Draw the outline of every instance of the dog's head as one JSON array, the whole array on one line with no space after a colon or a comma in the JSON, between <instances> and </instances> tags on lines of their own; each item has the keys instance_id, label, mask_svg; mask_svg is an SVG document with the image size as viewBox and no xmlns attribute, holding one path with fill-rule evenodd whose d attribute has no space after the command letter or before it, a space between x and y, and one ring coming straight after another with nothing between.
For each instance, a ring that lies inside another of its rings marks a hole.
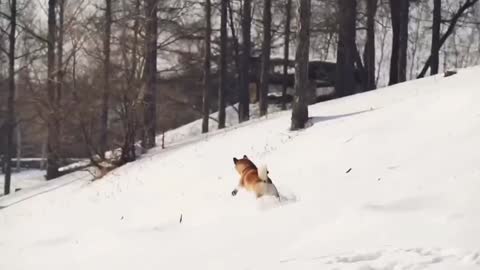
<instances>
[{"instance_id":1,"label":"dog's head","mask_svg":"<svg viewBox=\"0 0 480 270\"><path fill-rule=\"evenodd\" d=\"M240 159L238 159L234 157L233 160L235 167L235 168L239 174L243 174L242 173L245 169L250 168L256 169L256 167L254 163L245 155Z\"/></svg>"}]
</instances>

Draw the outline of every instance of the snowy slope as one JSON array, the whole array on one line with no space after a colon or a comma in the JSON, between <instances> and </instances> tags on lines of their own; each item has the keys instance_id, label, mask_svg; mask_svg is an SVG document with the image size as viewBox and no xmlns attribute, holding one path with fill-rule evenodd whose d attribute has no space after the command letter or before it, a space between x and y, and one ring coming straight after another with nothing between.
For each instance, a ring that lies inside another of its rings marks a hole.
<instances>
[{"instance_id":1,"label":"snowy slope","mask_svg":"<svg viewBox=\"0 0 480 270\"><path fill-rule=\"evenodd\" d=\"M199 135L164 150L155 149L140 160L124 166L97 182L76 181L0 210L0 269L434 269L480 269L480 151L480 112L478 87L480 67L461 70L458 75L446 78L439 76L405 83L380 90L318 104L310 107L312 125L303 131L289 132L290 112L282 112L208 135ZM229 195L239 179L233 168L232 156L240 157L245 153L256 162L268 164L270 175L280 192L292 200L279 206L271 200L256 200L249 194L240 191L236 198Z\"/></svg>"},{"instance_id":2,"label":"snowy slope","mask_svg":"<svg viewBox=\"0 0 480 270\"><path fill-rule=\"evenodd\" d=\"M11 193L20 193L13 196L0 199L0 209L28 198L33 197L72 182L79 181L89 181L93 178L93 174L87 171L93 171L93 167L89 168L81 169L80 172L72 173L65 176L60 180L56 181L46 181L44 176L46 172L44 170L32 169L28 169L18 172L14 171L12 174L12 181ZM217 123L218 113L216 112L211 114L211 119L209 122L209 127L210 133L202 135L202 120L200 119L192 122L179 128L167 131L165 134L158 135L156 139L159 146L162 146L162 140L165 147L169 148L178 144L183 144L191 140L195 141L201 136L210 136L211 132L217 130L218 122ZM238 128L238 103L226 108L226 127L233 127ZM83 168L89 165L91 162L87 159L70 164L61 168L60 171L69 170L76 168ZM250 109L251 119L255 119L259 117L259 108L258 104L250 104ZM280 106L271 104L268 109L268 113L273 113L281 110ZM0 198L3 197L4 175L0 173ZM120 148L113 152L120 155ZM112 151L106 152L107 157L111 155ZM290 103L286 105L290 108ZM21 191L16 191L17 187Z\"/></svg>"}]
</instances>

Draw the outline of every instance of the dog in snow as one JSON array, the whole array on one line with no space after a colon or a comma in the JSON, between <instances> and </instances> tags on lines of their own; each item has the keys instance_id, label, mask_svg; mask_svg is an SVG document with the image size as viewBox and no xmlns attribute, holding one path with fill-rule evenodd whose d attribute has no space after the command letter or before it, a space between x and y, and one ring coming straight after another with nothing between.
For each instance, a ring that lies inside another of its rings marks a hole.
<instances>
[{"instance_id":1,"label":"dog in snow","mask_svg":"<svg viewBox=\"0 0 480 270\"><path fill-rule=\"evenodd\" d=\"M257 198L267 195L273 196L280 200L280 196L275 186L271 180L268 176L268 171L265 165L258 168L256 166L245 154L242 159L233 158L234 165L236 170L239 174L240 178L238 186L232 191L232 196L235 196L240 188L243 188L250 192L255 193Z\"/></svg>"}]
</instances>

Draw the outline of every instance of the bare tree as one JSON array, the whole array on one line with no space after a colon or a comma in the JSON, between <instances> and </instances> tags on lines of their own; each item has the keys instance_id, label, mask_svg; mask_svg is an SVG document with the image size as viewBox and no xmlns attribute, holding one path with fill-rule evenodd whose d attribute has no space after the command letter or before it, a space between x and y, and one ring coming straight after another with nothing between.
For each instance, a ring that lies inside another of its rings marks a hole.
<instances>
[{"instance_id":1,"label":"bare tree","mask_svg":"<svg viewBox=\"0 0 480 270\"><path fill-rule=\"evenodd\" d=\"M375 77L375 64L376 66L375 57L375 17L377 8L377 4L378 0L367 0L367 41L365 47L365 68L367 73L366 84L367 90L371 90L376 88Z\"/></svg>"},{"instance_id":2,"label":"bare tree","mask_svg":"<svg viewBox=\"0 0 480 270\"><path fill-rule=\"evenodd\" d=\"M403 0L389 0L390 2L391 17L392 25L392 44L390 64L390 74L389 85L392 85L398 83L398 69L399 47L400 42L399 39L400 35L399 34L399 20L400 22L399 15L399 1L405 1Z\"/></svg>"},{"instance_id":3,"label":"bare tree","mask_svg":"<svg viewBox=\"0 0 480 270\"><path fill-rule=\"evenodd\" d=\"M432 58L431 71L431 75L437 74L438 73L439 65L439 48L440 38L441 16L441 0L434 0L433 16L432 31L432 37L431 52Z\"/></svg>"},{"instance_id":4,"label":"bare tree","mask_svg":"<svg viewBox=\"0 0 480 270\"><path fill-rule=\"evenodd\" d=\"M210 105L210 93L211 81L210 77L211 75L211 36L212 32L211 21L211 0L205 0L205 19L206 23L205 27L205 37L204 35L205 42L204 71L204 78L203 101L203 106L202 111L203 115L202 126L202 133L208 132L209 127Z\"/></svg>"},{"instance_id":5,"label":"bare tree","mask_svg":"<svg viewBox=\"0 0 480 270\"><path fill-rule=\"evenodd\" d=\"M269 79L270 65L271 43L271 25L272 21L271 6L271 0L264 0L263 21L263 31L262 54L261 72L260 85L260 93L259 97L260 109L260 115L263 116L267 114L268 108L268 99Z\"/></svg>"},{"instance_id":6,"label":"bare tree","mask_svg":"<svg viewBox=\"0 0 480 270\"><path fill-rule=\"evenodd\" d=\"M478 1L479 0L466 0L460 7L456 13L452 15L452 18L448 21L450 22L449 26L447 30L442 36L439 41L439 43L437 47L437 50L441 50L440 49L443 45L447 39L454 31L456 25L458 21L467 10L475 5ZM417 78L421 78L424 77L427 71L431 66L433 59L432 55L430 55L420 73Z\"/></svg>"},{"instance_id":7,"label":"bare tree","mask_svg":"<svg viewBox=\"0 0 480 270\"><path fill-rule=\"evenodd\" d=\"M48 37L47 66L47 80L48 104L48 109L47 124L48 128L47 149L47 169L46 178L49 180L58 177L61 173L57 170L60 166L59 140L60 130L59 112L56 104L55 81L55 53L56 33L57 29L55 9L56 5L56 0L48 0Z\"/></svg>"},{"instance_id":8,"label":"bare tree","mask_svg":"<svg viewBox=\"0 0 480 270\"><path fill-rule=\"evenodd\" d=\"M140 42L139 38L141 30L140 20L141 14L141 0L137 0L133 1L133 6L132 11L127 10L132 7L124 1L123 6L126 18L133 19L133 24L131 42L128 35L128 31L129 20L126 20L122 28L122 32L120 40L120 46L123 71L125 75L124 82L121 86L118 98L120 102L120 109L118 113L120 117L122 125L122 134L120 142L121 152L121 156L119 162L120 165L136 160L136 155L135 146L137 130L141 125L138 115L141 109L139 105L143 102L141 95L141 81L140 68L143 55L140 46ZM132 89L137 89L137 91L132 91ZM143 50L144 54L147 51Z\"/></svg>"},{"instance_id":9,"label":"bare tree","mask_svg":"<svg viewBox=\"0 0 480 270\"><path fill-rule=\"evenodd\" d=\"M225 127L225 94L226 90L227 70L227 38L228 40L227 31L227 12L228 0L221 0L221 10L220 43L220 53L219 76L220 74L219 81L218 104L218 128L221 129Z\"/></svg>"},{"instance_id":10,"label":"bare tree","mask_svg":"<svg viewBox=\"0 0 480 270\"><path fill-rule=\"evenodd\" d=\"M249 74L250 68L251 32L251 25L252 21L251 16L251 0L243 0L242 21L242 45L241 64L240 85L240 89L239 118L239 122L247 121L249 118L249 86L250 78Z\"/></svg>"},{"instance_id":11,"label":"bare tree","mask_svg":"<svg viewBox=\"0 0 480 270\"><path fill-rule=\"evenodd\" d=\"M390 0L390 5L392 25L392 47L390 71L390 77L389 86L397 83L406 81L407 48L408 44L408 22L409 4L409 0Z\"/></svg>"},{"instance_id":12,"label":"bare tree","mask_svg":"<svg viewBox=\"0 0 480 270\"><path fill-rule=\"evenodd\" d=\"M5 169L4 194L6 195L10 193L11 179L11 166L12 168L11 160L13 153L13 133L15 126L14 120L15 110L14 100L15 96L15 53L16 31L16 21L17 15L16 0L10 0L10 30L9 34L8 69L9 79L8 77L9 87L7 105L6 133L7 140L6 141L6 151L4 160L5 164Z\"/></svg>"},{"instance_id":13,"label":"bare tree","mask_svg":"<svg viewBox=\"0 0 480 270\"><path fill-rule=\"evenodd\" d=\"M102 108L101 116L100 133L100 154L103 158L107 149L108 139L108 129L109 107L110 83L110 75L111 65L110 61L111 41L112 11L112 0L105 0L105 21L104 28L103 51L104 56L103 65L103 85Z\"/></svg>"},{"instance_id":14,"label":"bare tree","mask_svg":"<svg viewBox=\"0 0 480 270\"><path fill-rule=\"evenodd\" d=\"M142 143L143 147L148 149L155 146L156 124L156 95L157 57L157 40L158 36L157 23L157 0L145 0L146 29L145 44L145 76L146 82L145 86L144 105L145 106L144 117L145 134Z\"/></svg>"},{"instance_id":15,"label":"bare tree","mask_svg":"<svg viewBox=\"0 0 480 270\"><path fill-rule=\"evenodd\" d=\"M339 22L338 33L337 60L335 87L336 95L340 97L346 96L354 93L354 62L357 57L357 51L355 42L356 36L356 0L338 0L338 9L342 11L338 13L338 18Z\"/></svg>"},{"instance_id":16,"label":"bare tree","mask_svg":"<svg viewBox=\"0 0 480 270\"><path fill-rule=\"evenodd\" d=\"M304 128L308 118L308 108L306 99L307 89L309 84L308 73L310 34L311 1L312 0L300 0L298 11L298 23L299 29L297 37L297 45L295 61L295 95L293 103L291 122L291 130L296 130Z\"/></svg>"},{"instance_id":17,"label":"bare tree","mask_svg":"<svg viewBox=\"0 0 480 270\"><path fill-rule=\"evenodd\" d=\"M282 109L285 110L286 108L286 101L287 87L288 77L289 57L289 53L290 33L292 1L293 0L287 0L287 2L285 8L286 15L285 19L284 38L284 61L283 66L282 99Z\"/></svg>"},{"instance_id":18,"label":"bare tree","mask_svg":"<svg viewBox=\"0 0 480 270\"><path fill-rule=\"evenodd\" d=\"M398 68L398 82L402 82L406 81L407 60L408 40L409 32L408 34L409 14L409 0L401 0L400 3L400 34L399 32L400 38L399 58L398 63L399 67Z\"/></svg>"}]
</instances>

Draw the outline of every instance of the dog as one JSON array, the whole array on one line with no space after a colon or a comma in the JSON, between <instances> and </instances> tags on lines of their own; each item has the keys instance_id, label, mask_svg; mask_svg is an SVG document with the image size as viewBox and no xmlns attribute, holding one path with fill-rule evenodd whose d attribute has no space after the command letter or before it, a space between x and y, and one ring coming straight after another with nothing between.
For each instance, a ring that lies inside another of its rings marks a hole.
<instances>
[{"instance_id":1,"label":"dog","mask_svg":"<svg viewBox=\"0 0 480 270\"><path fill-rule=\"evenodd\" d=\"M276 187L268 176L268 170L265 165L259 168L245 155L241 159L233 158L234 165L236 170L239 174L240 178L238 186L231 192L232 196L235 196L240 188L243 188L250 192L255 193L257 199L265 195L273 196L280 200L280 196Z\"/></svg>"}]
</instances>

